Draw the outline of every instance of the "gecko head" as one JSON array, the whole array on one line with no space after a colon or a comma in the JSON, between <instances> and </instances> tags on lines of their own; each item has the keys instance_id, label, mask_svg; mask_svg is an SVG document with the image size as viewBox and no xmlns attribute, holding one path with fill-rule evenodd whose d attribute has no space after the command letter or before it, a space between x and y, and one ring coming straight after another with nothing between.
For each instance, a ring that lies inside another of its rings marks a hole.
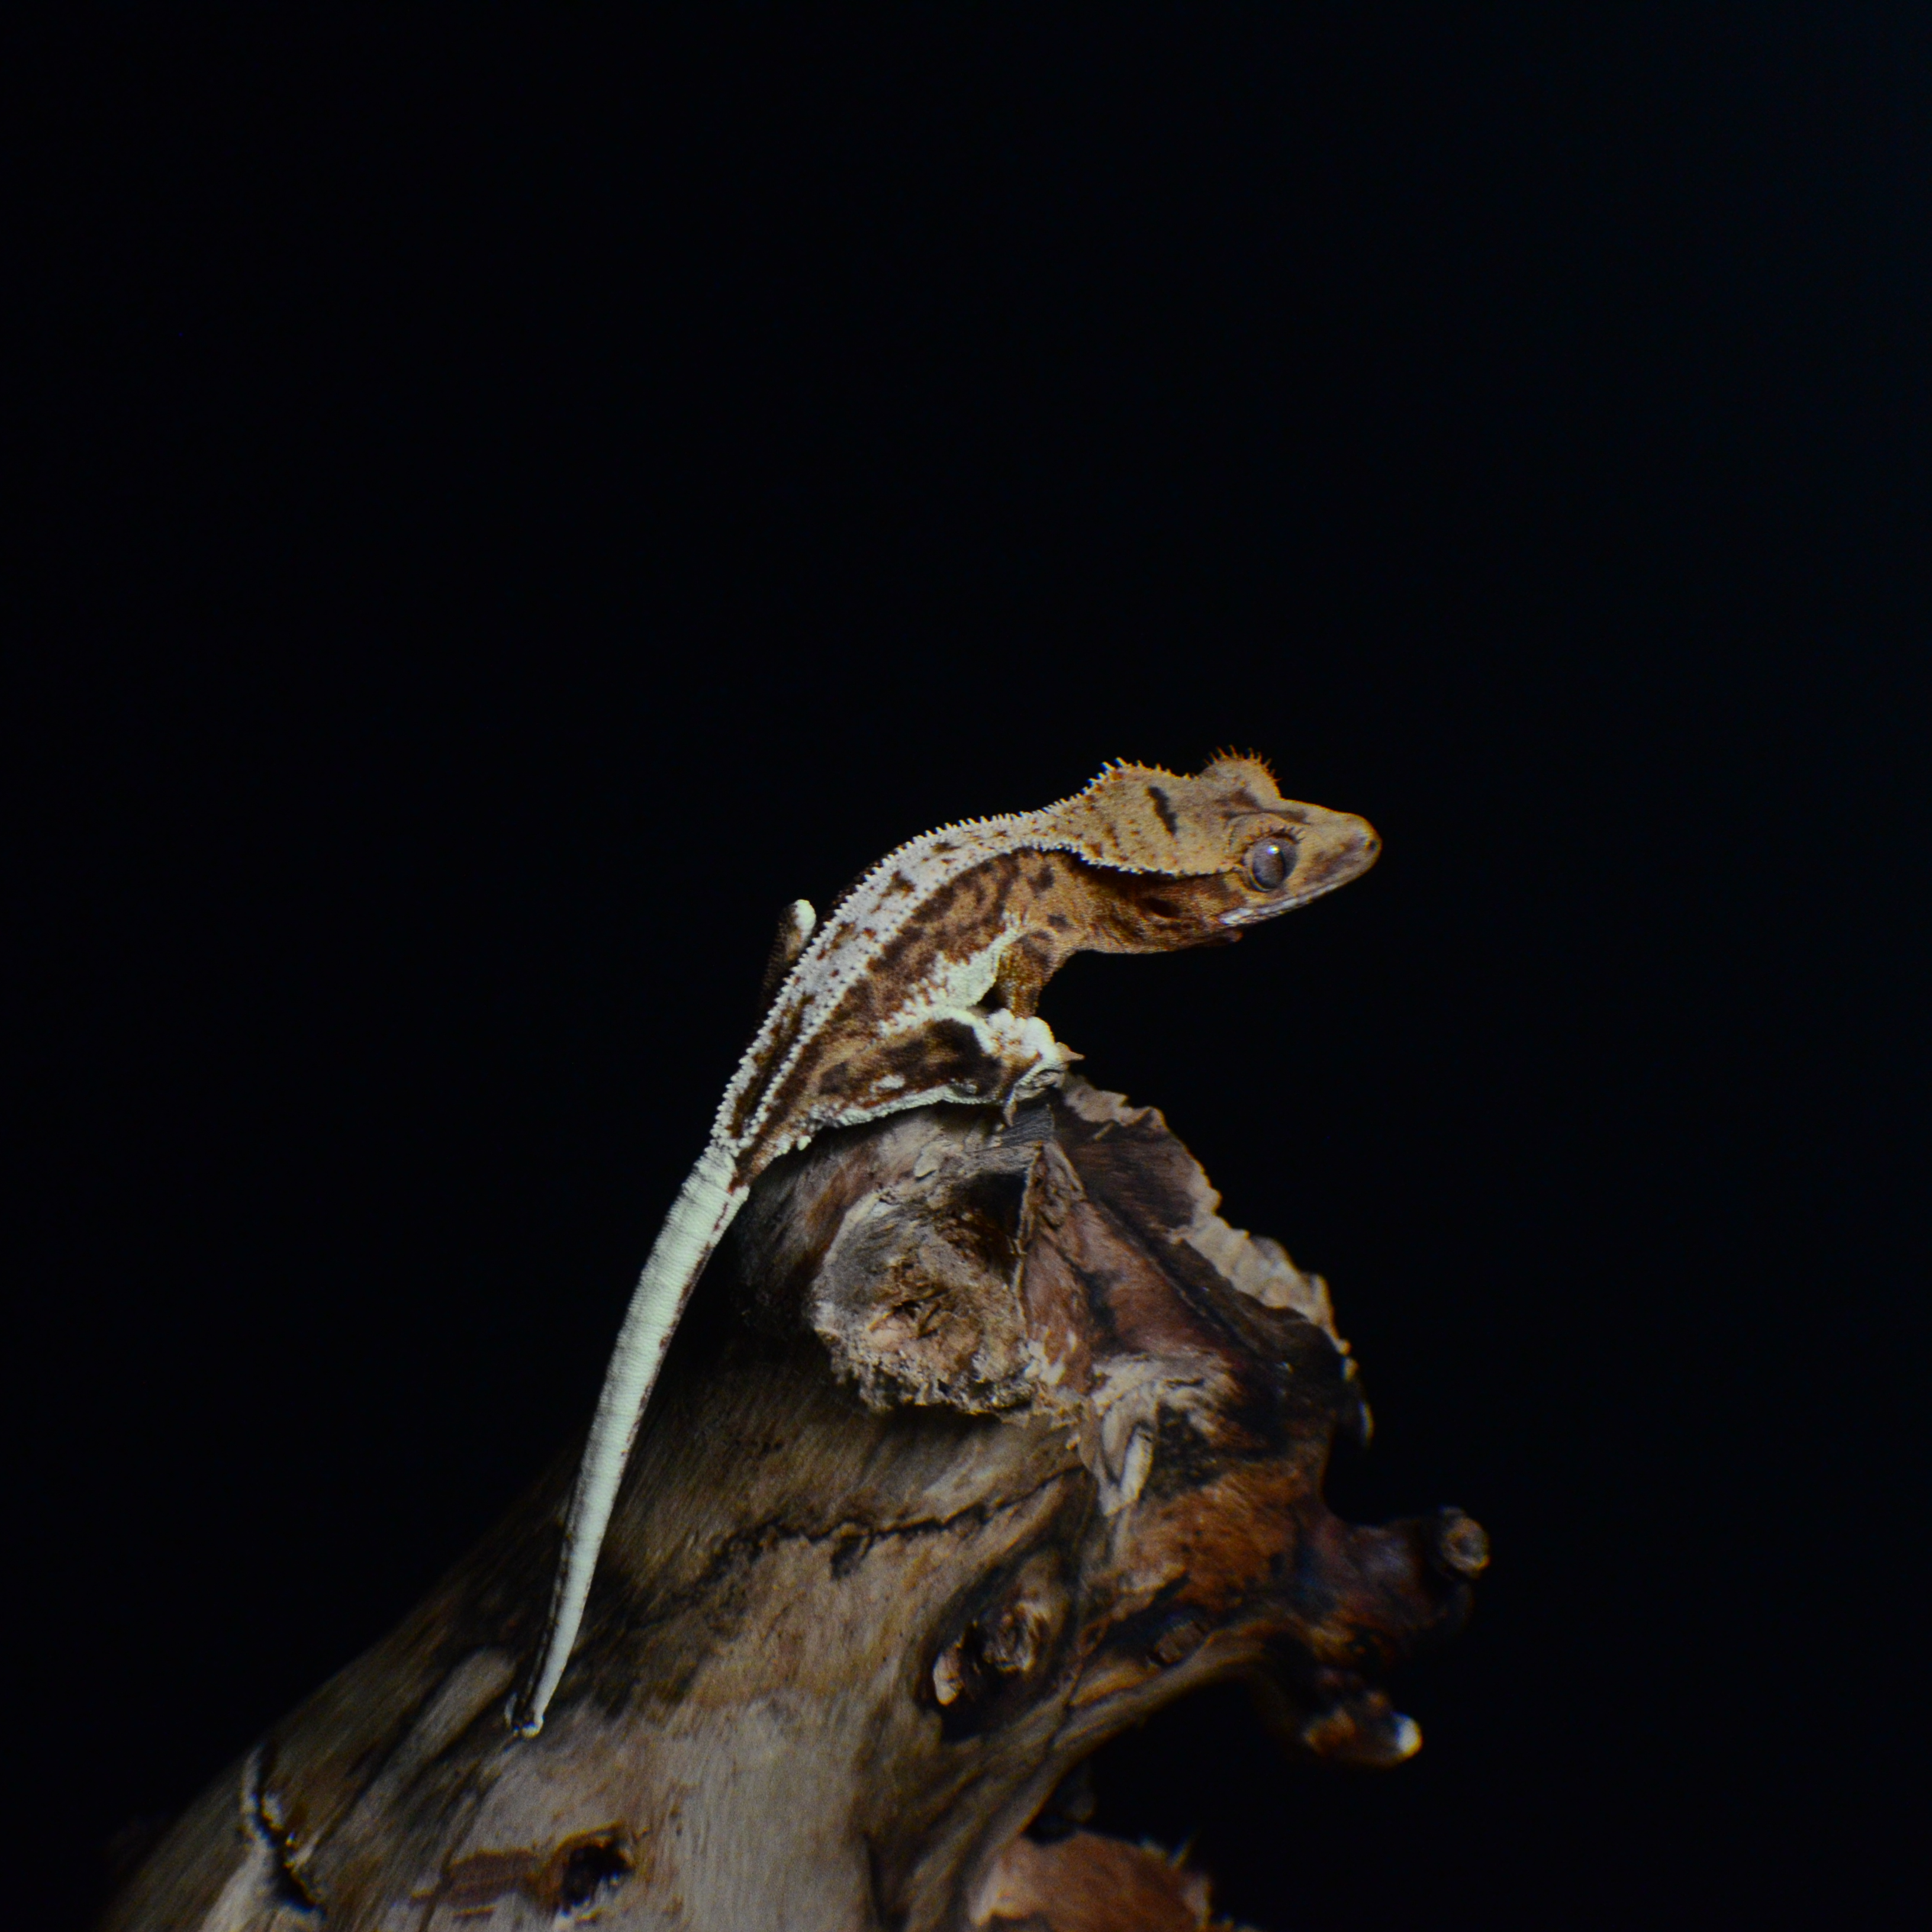
<instances>
[{"instance_id":1,"label":"gecko head","mask_svg":"<svg viewBox=\"0 0 1932 1932\"><path fill-rule=\"evenodd\" d=\"M1372 827L1360 818L1282 797L1268 767L1257 757L1220 755L1197 776L1180 776L1156 767L1122 764L1111 766L1078 798L1082 845L1095 862L1129 870L1221 880L1215 925L1235 930L1301 905L1358 876L1375 862L1381 844Z\"/></svg>"}]
</instances>

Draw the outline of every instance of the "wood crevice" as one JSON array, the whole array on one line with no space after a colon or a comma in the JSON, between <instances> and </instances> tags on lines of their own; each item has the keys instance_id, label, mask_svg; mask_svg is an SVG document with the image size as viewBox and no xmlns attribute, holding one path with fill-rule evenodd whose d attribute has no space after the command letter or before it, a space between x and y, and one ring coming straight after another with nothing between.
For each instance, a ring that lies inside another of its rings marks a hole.
<instances>
[{"instance_id":1,"label":"wood crevice","mask_svg":"<svg viewBox=\"0 0 1932 1932\"><path fill-rule=\"evenodd\" d=\"M107 1932L380 1932L553 1926L899 1928L908 1932L1206 1924L1202 1875L1069 1819L1048 1842L1023 1834L1078 1763L1162 1704L1222 1678L1249 1682L1286 1749L1369 1766L1400 1762L1420 1740L1387 1696L1388 1672L1460 1627L1488 1550L1480 1528L1454 1510L1364 1527L1336 1519L1321 1494L1332 1442L1362 1428L1360 1385L1323 1286L1270 1243L1221 1222L1213 1189L1158 1115L1074 1081L1003 1123L982 1110L943 1107L825 1138L760 1184L707 1293L721 1298L675 1351L618 1506L586 1629L541 1736L512 1739L499 1714L548 1592L565 1462L394 1632L270 1730L242 1769L185 1814L133 1876L106 1918Z\"/></svg>"}]
</instances>

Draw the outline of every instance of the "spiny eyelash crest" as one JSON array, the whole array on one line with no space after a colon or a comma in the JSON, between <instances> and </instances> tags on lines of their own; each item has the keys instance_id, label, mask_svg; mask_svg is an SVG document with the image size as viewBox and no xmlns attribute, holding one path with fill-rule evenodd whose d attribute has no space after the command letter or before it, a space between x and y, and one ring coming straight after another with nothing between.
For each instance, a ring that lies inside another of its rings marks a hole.
<instances>
[{"instance_id":1,"label":"spiny eyelash crest","mask_svg":"<svg viewBox=\"0 0 1932 1932\"><path fill-rule=\"evenodd\" d=\"M1002 829L1045 820L1088 800L1110 780L1126 774L1182 784L1190 782L1187 775L1123 758L1106 760L1098 774L1077 793L1031 812L984 815L954 820L904 842L891 850L836 899L820 923L818 937L827 934L838 912L913 850L951 833ZM1226 764L1250 764L1259 769L1274 784L1276 777L1269 761L1258 752L1240 752L1231 746L1217 749L1200 776ZM1040 849L1081 850L1076 839L1038 839ZM1153 872L1161 868L1116 861L1120 869Z\"/></svg>"},{"instance_id":2,"label":"spiny eyelash crest","mask_svg":"<svg viewBox=\"0 0 1932 1932\"><path fill-rule=\"evenodd\" d=\"M1042 820L1090 797L1110 778L1130 771L1181 782L1183 776L1159 766L1137 765L1128 760L1108 760L1099 773L1076 794L1032 812L982 815L953 820L902 842L878 861L837 900L820 922L814 939L828 941L838 912L894 868L906 854L950 834L1004 830ZM1078 850L1076 841L1064 839L1039 841L1044 849ZM1218 753L1214 764L1229 754Z\"/></svg>"}]
</instances>

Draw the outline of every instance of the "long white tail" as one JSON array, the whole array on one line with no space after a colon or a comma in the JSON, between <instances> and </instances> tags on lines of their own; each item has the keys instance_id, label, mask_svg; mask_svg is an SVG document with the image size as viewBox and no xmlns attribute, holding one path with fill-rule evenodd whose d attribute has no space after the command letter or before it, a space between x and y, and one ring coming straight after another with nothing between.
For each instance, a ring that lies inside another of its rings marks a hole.
<instances>
[{"instance_id":1,"label":"long white tail","mask_svg":"<svg viewBox=\"0 0 1932 1932\"><path fill-rule=\"evenodd\" d=\"M731 1156L714 1142L688 1177L662 1225L629 1304L612 1354L573 1491L564 1528L564 1545L545 1630L532 1676L506 1714L512 1727L524 1737L537 1735L578 1636L596 1564L635 1436L672 1336L704 1265L746 1197Z\"/></svg>"}]
</instances>

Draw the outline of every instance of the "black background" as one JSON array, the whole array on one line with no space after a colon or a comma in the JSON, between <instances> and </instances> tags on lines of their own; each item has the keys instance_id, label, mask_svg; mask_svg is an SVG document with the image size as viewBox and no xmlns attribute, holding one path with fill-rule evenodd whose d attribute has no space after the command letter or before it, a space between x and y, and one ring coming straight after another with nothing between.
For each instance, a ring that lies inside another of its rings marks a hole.
<instances>
[{"instance_id":1,"label":"black background","mask_svg":"<svg viewBox=\"0 0 1932 1932\"><path fill-rule=\"evenodd\" d=\"M116 1828L182 1803L279 1713L391 1625L580 1424L633 1274L746 1036L773 916L944 819L1044 803L1119 755L1190 767L1230 740L1269 754L1288 793L1372 818L1388 849L1369 879L1227 953L1075 962L1046 1004L1096 1079L1164 1108L1246 1222L1330 1277L1380 1426L1330 1492L1361 1518L1460 1504L1495 1540L1475 1624L1400 1687L1429 1740L1415 1763L1380 1778L1286 1768L1232 1694L1174 1712L1102 1762L1100 1825L1196 1842L1225 1906L1276 1928L1880 1923L1919 1808L1925 1252L1902 1218L1923 1183L1924 694L1930 15L1754 7L1123 12L1078 24L970 9L765 14L622 30L560 19L102 11L15 42L13 464L31 478L17 590L15 1175L11 1756L34 1785L8 1892L33 1924L77 1918Z\"/></svg>"}]
</instances>

